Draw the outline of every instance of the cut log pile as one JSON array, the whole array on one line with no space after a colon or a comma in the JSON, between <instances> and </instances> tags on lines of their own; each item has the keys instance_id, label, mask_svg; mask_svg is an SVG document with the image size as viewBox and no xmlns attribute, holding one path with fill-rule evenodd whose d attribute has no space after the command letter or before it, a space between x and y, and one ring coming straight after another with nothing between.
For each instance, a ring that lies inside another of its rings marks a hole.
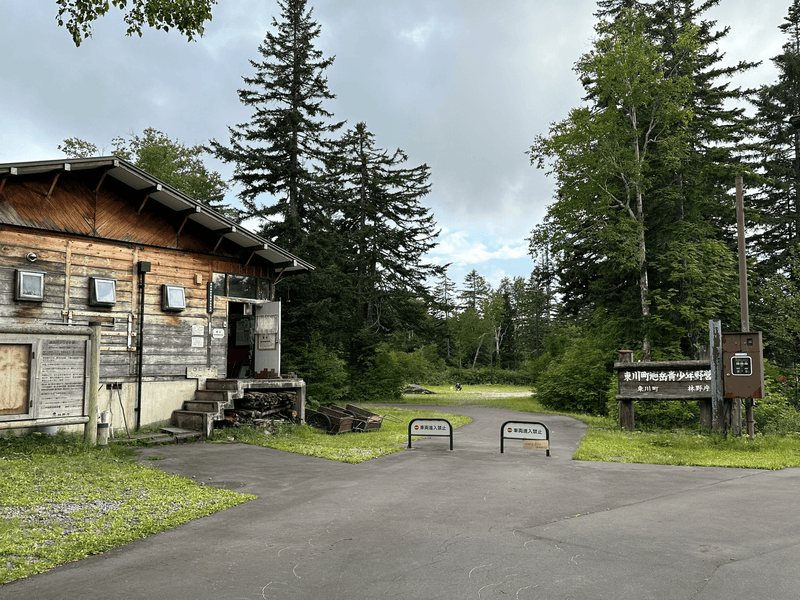
<instances>
[{"instance_id":1,"label":"cut log pile","mask_svg":"<svg viewBox=\"0 0 800 600\"><path fill-rule=\"evenodd\" d=\"M275 420L294 420L298 416L293 409L296 399L296 392L264 392L250 391L244 394L243 398L235 401L235 408L225 410L225 425L236 427L247 425L258 427L265 426Z\"/></svg>"}]
</instances>

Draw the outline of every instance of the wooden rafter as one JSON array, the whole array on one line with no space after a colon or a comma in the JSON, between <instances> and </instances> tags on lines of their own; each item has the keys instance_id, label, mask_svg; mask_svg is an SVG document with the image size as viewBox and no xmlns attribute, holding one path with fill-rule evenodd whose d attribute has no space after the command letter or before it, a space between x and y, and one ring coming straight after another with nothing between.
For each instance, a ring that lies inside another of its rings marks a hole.
<instances>
[{"instance_id":1,"label":"wooden rafter","mask_svg":"<svg viewBox=\"0 0 800 600\"><path fill-rule=\"evenodd\" d=\"M258 245L246 248L245 250L248 256L248 257L244 265L245 267L249 266L249 265L254 256L255 257L257 252L261 250L267 250L268 246L265 244Z\"/></svg>"},{"instance_id":2,"label":"wooden rafter","mask_svg":"<svg viewBox=\"0 0 800 600\"><path fill-rule=\"evenodd\" d=\"M176 235L180 235L183 229L191 216L196 214L200 214L203 210L198 206L185 210L178 213L179 215L183 215L183 219L177 231Z\"/></svg>"},{"instance_id":3,"label":"wooden rafter","mask_svg":"<svg viewBox=\"0 0 800 600\"><path fill-rule=\"evenodd\" d=\"M146 188L142 191L145 191L145 196L142 203L136 213L140 215L145 206L149 198L152 193L162 191L162 184L156 184L158 185L148 188Z\"/></svg>"},{"instance_id":4,"label":"wooden rafter","mask_svg":"<svg viewBox=\"0 0 800 600\"><path fill-rule=\"evenodd\" d=\"M231 227L214 231L220 236L215 245L211 253L216 253L216 252L225 236L230 233L234 233L237 231L236 227L232 226Z\"/></svg>"},{"instance_id":5,"label":"wooden rafter","mask_svg":"<svg viewBox=\"0 0 800 600\"><path fill-rule=\"evenodd\" d=\"M0 193L1 195L5 184L5 183L9 176L15 176L19 173L16 167L11 167L8 174L0 180Z\"/></svg>"},{"instance_id":6,"label":"wooden rafter","mask_svg":"<svg viewBox=\"0 0 800 600\"><path fill-rule=\"evenodd\" d=\"M110 169L105 169L107 170L104 170L102 175L94 191L95 196L97 196L99 192L99 190L108 174Z\"/></svg>"},{"instance_id":7,"label":"wooden rafter","mask_svg":"<svg viewBox=\"0 0 800 600\"><path fill-rule=\"evenodd\" d=\"M66 171L70 171L70 163L65 163L62 169L56 172L52 183L46 196L46 200L50 201L53 192L59 178L62 173Z\"/></svg>"}]
</instances>

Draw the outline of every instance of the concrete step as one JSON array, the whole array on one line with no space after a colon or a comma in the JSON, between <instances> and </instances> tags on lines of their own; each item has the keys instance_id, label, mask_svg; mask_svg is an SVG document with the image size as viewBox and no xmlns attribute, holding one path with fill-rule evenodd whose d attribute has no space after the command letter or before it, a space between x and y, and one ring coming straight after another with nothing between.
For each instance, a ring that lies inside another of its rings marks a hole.
<instances>
[{"instance_id":1,"label":"concrete step","mask_svg":"<svg viewBox=\"0 0 800 600\"><path fill-rule=\"evenodd\" d=\"M204 411L190 410L175 410L172 415L172 424L177 427L190 430L201 432L204 437L210 436L213 428L215 417L219 418L216 413Z\"/></svg>"},{"instance_id":2,"label":"concrete step","mask_svg":"<svg viewBox=\"0 0 800 600\"><path fill-rule=\"evenodd\" d=\"M195 400L202 401L217 401L232 405L233 396L233 392L229 390L207 390L197 390L195 393Z\"/></svg>"},{"instance_id":3,"label":"concrete step","mask_svg":"<svg viewBox=\"0 0 800 600\"><path fill-rule=\"evenodd\" d=\"M109 439L109 443L128 445L147 445L149 446L171 444L185 442L191 439L202 439L202 435L201 431L196 431L179 428L162 428L160 433L152 433L136 434L130 437L117 437Z\"/></svg>"},{"instance_id":4,"label":"concrete step","mask_svg":"<svg viewBox=\"0 0 800 600\"><path fill-rule=\"evenodd\" d=\"M224 390L238 392L239 390L239 384L238 380L232 379L208 379L205 383L206 390L216 390L214 391Z\"/></svg>"},{"instance_id":5,"label":"concrete step","mask_svg":"<svg viewBox=\"0 0 800 600\"><path fill-rule=\"evenodd\" d=\"M195 400L184 401L183 410L189 411L215 413L217 419L223 418L224 414L224 409L229 407L227 402L200 399L196 398Z\"/></svg>"},{"instance_id":6,"label":"concrete step","mask_svg":"<svg viewBox=\"0 0 800 600\"><path fill-rule=\"evenodd\" d=\"M178 442L182 442L193 439L202 439L202 431L190 430L177 427L165 427L160 429L171 436Z\"/></svg>"}]
</instances>

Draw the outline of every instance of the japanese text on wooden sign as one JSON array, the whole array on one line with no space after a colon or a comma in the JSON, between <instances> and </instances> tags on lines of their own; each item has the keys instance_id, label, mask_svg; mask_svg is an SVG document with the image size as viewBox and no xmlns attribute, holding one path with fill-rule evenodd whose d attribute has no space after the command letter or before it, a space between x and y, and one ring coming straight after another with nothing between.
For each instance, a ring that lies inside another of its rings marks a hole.
<instances>
[{"instance_id":1,"label":"japanese text on wooden sign","mask_svg":"<svg viewBox=\"0 0 800 600\"><path fill-rule=\"evenodd\" d=\"M615 368L618 372L619 393L617 399L655 400L684 399L709 399L711 395L711 385L712 375L708 362L694 361L699 364L690 365L686 360L682 364L677 361L671 362L662 361L646 363L616 363Z\"/></svg>"}]
</instances>

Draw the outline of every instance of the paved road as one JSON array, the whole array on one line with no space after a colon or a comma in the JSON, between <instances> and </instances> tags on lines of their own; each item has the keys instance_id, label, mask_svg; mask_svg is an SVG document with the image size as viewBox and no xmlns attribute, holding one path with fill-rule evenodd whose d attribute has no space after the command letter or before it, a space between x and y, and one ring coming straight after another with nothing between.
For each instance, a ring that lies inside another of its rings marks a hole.
<instances>
[{"instance_id":1,"label":"paved road","mask_svg":"<svg viewBox=\"0 0 800 600\"><path fill-rule=\"evenodd\" d=\"M144 451L166 458L149 464L212 484L259 495L259 499L115 550L1 587L0 598L60 600L125 598L301 600L564 599L657 599L728 600L742 598L794 599L800 597L800 470L769 471L577 462L570 459L586 427L570 418L477 408L442 408L472 416L474 422L456 430L453 453L446 437L414 441L412 449L354 466L244 445L191 444ZM543 451L523 449L520 441L507 441L504 454L499 453L500 424L509 419L540 420L550 427L552 447L549 459Z\"/></svg>"}]
</instances>

